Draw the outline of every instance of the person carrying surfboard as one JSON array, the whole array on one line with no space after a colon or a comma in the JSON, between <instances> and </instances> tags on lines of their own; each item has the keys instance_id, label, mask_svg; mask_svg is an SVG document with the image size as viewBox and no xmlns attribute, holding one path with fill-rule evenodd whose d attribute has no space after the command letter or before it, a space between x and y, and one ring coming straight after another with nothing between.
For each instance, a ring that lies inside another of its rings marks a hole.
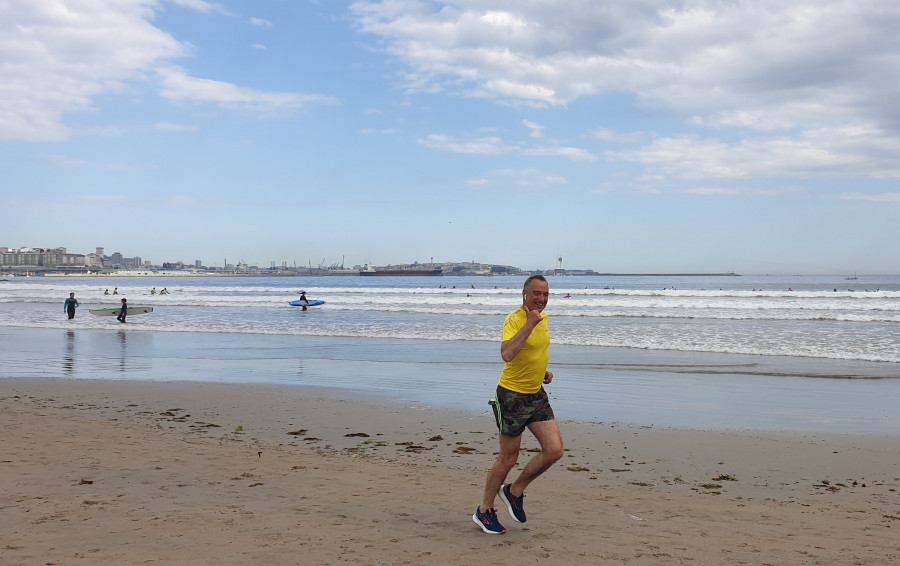
<instances>
[{"instance_id":1,"label":"person carrying surfboard","mask_svg":"<svg viewBox=\"0 0 900 566\"><path fill-rule=\"evenodd\" d=\"M121 308L119 313L117 317L117 320L122 323L126 323L127 307L127 299L122 297L121 302Z\"/></svg>"},{"instance_id":2,"label":"person carrying surfboard","mask_svg":"<svg viewBox=\"0 0 900 566\"><path fill-rule=\"evenodd\" d=\"M534 275L525 280L522 305L506 318L502 333L501 357L506 362L497 387L496 398L491 400L499 430L500 450L496 461L487 476L482 504L477 508L471 519L487 534L502 534L507 531L498 520L493 505L498 494L514 520L520 523L527 522L523 506L524 490L529 484L563 456L563 442L559 427L543 386L553 381L553 373L548 371L550 335L547 318L543 313L549 297L549 286L544 276ZM535 436L542 450L530 460L514 482L504 483L508 474L517 463L521 444L521 436L526 428Z\"/></svg>"},{"instance_id":3,"label":"person carrying surfboard","mask_svg":"<svg viewBox=\"0 0 900 566\"><path fill-rule=\"evenodd\" d=\"M299 300L305 302L307 306L303 306L301 310L306 311L307 307L310 303L307 297L306 296L305 290L301 290L301 295Z\"/></svg>"}]
</instances>

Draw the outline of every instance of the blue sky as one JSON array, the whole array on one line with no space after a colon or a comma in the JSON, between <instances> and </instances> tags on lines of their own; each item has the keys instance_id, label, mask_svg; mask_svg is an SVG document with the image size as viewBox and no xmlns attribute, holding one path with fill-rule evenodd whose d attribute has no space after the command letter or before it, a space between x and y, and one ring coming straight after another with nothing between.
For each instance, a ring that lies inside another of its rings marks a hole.
<instances>
[{"instance_id":1,"label":"blue sky","mask_svg":"<svg viewBox=\"0 0 900 566\"><path fill-rule=\"evenodd\" d=\"M900 273L900 55L900 4L878 0L829 1L519 0L422 1L0 0L0 193L3 197L0 246L66 247L73 253L90 253L96 246L153 261L186 261L308 264L473 261L550 269L561 254L565 267L615 272Z\"/></svg>"}]
</instances>

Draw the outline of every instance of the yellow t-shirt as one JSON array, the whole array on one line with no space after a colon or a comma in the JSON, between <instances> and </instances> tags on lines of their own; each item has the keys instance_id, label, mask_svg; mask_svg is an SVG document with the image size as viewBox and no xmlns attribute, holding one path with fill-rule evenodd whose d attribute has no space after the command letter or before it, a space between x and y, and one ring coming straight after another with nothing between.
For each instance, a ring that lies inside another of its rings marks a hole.
<instances>
[{"instance_id":1,"label":"yellow t-shirt","mask_svg":"<svg viewBox=\"0 0 900 566\"><path fill-rule=\"evenodd\" d=\"M537 325L527 339L524 347L517 356L505 364L500 380L499 385L504 388L521 394L533 394L539 391L543 383L549 360L550 333L546 314L542 313L543 321ZM503 328L502 338L504 342L513 338L527 321L527 312L520 307L506 318Z\"/></svg>"}]
</instances>

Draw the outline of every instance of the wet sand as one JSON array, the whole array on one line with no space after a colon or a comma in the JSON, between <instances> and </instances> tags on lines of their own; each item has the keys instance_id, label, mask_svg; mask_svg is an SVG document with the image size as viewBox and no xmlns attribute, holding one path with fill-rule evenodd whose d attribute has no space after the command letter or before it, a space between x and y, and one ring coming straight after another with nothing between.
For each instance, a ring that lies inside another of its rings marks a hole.
<instances>
[{"instance_id":1,"label":"wet sand","mask_svg":"<svg viewBox=\"0 0 900 566\"><path fill-rule=\"evenodd\" d=\"M0 429L4 449L0 464L0 527L3 564L472 564L486 561L492 564L833 564L892 565L900 562L900 436L710 430L561 421L567 455L528 489L528 523L515 524L502 509L498 515L510 532L500 536L484 535L471 519L496 448L496 433L489 412L441 409L414 402L390 402L337 389L279 385L39 378L0 379ZM537 445L526 435L520 465Z\"/></svg>"},{"instance_id":2,"label":"wet sand","mask_svg":"<svg viewBox=\"0 0 900 566\"><path fill-rule=\"evenodd\" d=\"M90 379L279 384L303 387L326 385L369 395L461 410L481 411L494 390L502 366L497 343L241 334L143 331L135 326L118 330L0 328L0 377L60 377ZM596 422L623 422L644 425L726 429L805 431L868 434L894 434L900 430L900 364L763 356L561 346L552 346L551 369L558 378L547 388L559 418Z\"/></svg>"}]
</instances>

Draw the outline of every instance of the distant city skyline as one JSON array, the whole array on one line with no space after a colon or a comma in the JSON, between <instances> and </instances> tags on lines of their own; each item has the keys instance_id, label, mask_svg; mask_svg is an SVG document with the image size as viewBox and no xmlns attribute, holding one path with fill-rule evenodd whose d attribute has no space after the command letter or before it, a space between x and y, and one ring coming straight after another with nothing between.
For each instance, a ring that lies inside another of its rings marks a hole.
<instances>
[{"instance_id":1,"label":"distant city skyline","mask_svg":"<svg viewBox=\"0 0 900 566\"><path fill-rule=\"evenodd\" d=\"M564 0L549 2L386 0L209 1L13 0L5 3L0 29L6 48L0 51L0 151L3 245L63 245L76 251L99 245L159 261L174 260L220 266L225 259L268 265L274 262L370 264L469 261L549 270L562 255L567 267L616 272L721 272L789 274L900 273L900 195L899 42L900 3L871 0L761 0L757 2Z\"/></svg>"},{"instance_id":2,"label":"distant city skyline","mask_svg":"<svg viewBox=\"0 0 900 566\"><path fill-rule=\"evenodd\" d=\"M123 265L136 267L145 266L159 267L165 264L173 264L180 263L187 267L223 268L227 266L245 265L266 269L274 267L303 268L336 268L343 265L348 269L362 268L368 265L375 265L370 263L358 263L352 264L345 262L343 258L337 262L322 261L315 263L309 261L305 263L286 260L271 260L264 262L248 261L242 258L233 260L223 257L221 265L205 262L201 258L188 261L181 259L165 259L158 262L138 254L132 255L117 250L110 252L106 252L106 246L95 246L93 251L87 252L72 249L67 246L20 246L16 247L6 246L0 246L0 253L7 251L17 253L26 253L22 250L34 250L53 251L64 250L67 255L78 255L87 258L95 256ZM467 260L437 262L430 258L426 260L414 260L410 262L397 262L382 265L451 264L481 263ZM556 258L556 268L561 267L560 258ZM512 267L517 267L509 264L496 264Z\"/></svg>"},{"instance_id":3,"label":"distant city skyline","mask_svg":"<svg viewBox=\"0 0 900 566\"><path fill-rule=\"evenodd\" d=\"M126 269L173 269L179 263L183 269L234 269L242 266L263 271L273 269L302 270L306 269L319 270L337 269L364 270L377 268L388 269L416 267L443 266L446 274L449 265L460 266L491 266L495 268L508 268L514 271L527 272L584 272L591 274L640 275L761 275L763 274L741 273L734 270L710 271L686 270L656 270L652 269L633 272L610 270L595 266L575 266L566 264L562 255L553 258L553 266L523 267L507 262L481 262L474 260L454 260L438 261L433 258L403 262L392 262L377 264L371 262L359 263L351 263L344 260L337 262L322 261L315 263L310 260L305 263L290 260L249 261L243 258L234 260L223 257L221 264L204 262L201 258L188 261L180 259L166 259L158 262L140 255L132 256L117 250L107 254L105 246L96 246L93 252L83 253L61 245L53 248L34 246L21 246L17 248L0 246L0 260L4 257L4 251L19 252L26 250L35 250L52 251L65 250L65 254L85 256L85 267L103 267L107 269L114 266ZM99 257L105 260L102 265L91 261L91 257ZM0 262L0 266L8 267L21 264ZM822 275L848 275L843 272L836 272ZM886 275L872 273L871 275ZM851 274L857 276L857 272Z\"/></svg>"}]
</instances>

